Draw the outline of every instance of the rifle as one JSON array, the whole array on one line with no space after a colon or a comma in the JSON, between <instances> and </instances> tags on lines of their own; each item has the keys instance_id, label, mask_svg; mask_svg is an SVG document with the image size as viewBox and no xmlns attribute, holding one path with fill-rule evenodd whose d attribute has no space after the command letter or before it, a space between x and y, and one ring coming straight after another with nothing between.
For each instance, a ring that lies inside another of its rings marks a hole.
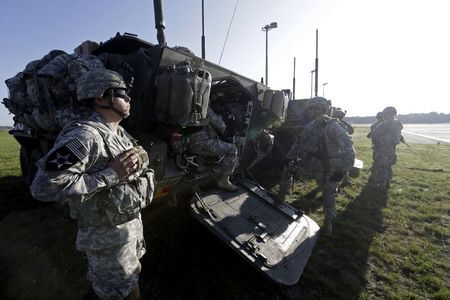
<instances>
[{"instance_id":1,"label":"rifle","mask_svg":"<svg viewBox=\"0 0 450 300\"><path fill-rule=\"evenodd\" d=\"M406 146L410 147L410 145L408 144L403 136L401 136L400 141L400 142L405 144Z\"/></svg>"}]
</instances>

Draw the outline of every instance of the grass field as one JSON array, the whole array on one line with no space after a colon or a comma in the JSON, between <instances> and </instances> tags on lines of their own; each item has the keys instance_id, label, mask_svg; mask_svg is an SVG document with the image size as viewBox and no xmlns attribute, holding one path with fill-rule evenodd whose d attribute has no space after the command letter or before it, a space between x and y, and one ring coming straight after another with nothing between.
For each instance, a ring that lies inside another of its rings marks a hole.
<instances>
[{"instance_id":1,"label":"grass field","mask_svg":"<svg viewBox=\"0 0 450 300\"><path fill-rule=\"evenodd\" d=\"M398 162L394 170L394 179L388 193L377 193L366 187L371 161L371 145L366 136L367 128L357 127L353 138L358 158L366 162L359 178L352 178L352 185L342 189L337 197L338 214L332 238L320 237L308 264L300 280L296 285L288 287L271 283L245 264L211 235L184 214L156 207L145 224L150 233L146 233L147 243L151 246L143 260L142 287L145 295L151 295L153 299L450 299L450 260L449 256L450 216L450 145L402 145L397 146ZM5 299L38 299L41 291L32 290L36 280L45 285L45 278L29 280L21 278L33 270L33 264L40 264L37 254L30 258L31 266L20 268L17 261L10 262L5 259L7 250L18 237L11 230L23 232L25 221L10 228L6 221L16 219L19 212L26 209L25 201L32 203L18 177L20 172L18 152L19 148L14 139L5 132L0 132L0 193L8 195L8 205L2 205L5 199L0 200L0 238L3 244L0 248L0 271L7 269L9 275L0 275L0 289ZM56 279L50 285L64 279L66 289L72 287L75 294L85 282L77 283L84 275L83 256L73 250L74 226L68 237L53 240L47 237L49 245L38 248L46 259L41 265L65 259L64 275L51 277ZM316 186L310 181L297 182L288 201L294 206L302 209L321 225L323 219L320 198L306 199L305 195ZM271 178L266 173L254 173L260 182L276 191L279 172L270 172ZM57 251L59 259L48 254ZM25 285L21 291L12 285ZM12 201L23 203L18 206L11 205ZM51 268L50 275L57 271ZM35 204L29 204L37 211Z\"/></svg>"},{"instance_id":2,"label":"grass field","mask_svg":"<svg viewBox=\"0 0 450 300\"><path fill-rule=\"evenodd\" d=\"M12 136L8 134L8 131L0 130L0 178L7 176L20 176L19 157L19 150L20 146Z\"/></svg>"}]
</instances>

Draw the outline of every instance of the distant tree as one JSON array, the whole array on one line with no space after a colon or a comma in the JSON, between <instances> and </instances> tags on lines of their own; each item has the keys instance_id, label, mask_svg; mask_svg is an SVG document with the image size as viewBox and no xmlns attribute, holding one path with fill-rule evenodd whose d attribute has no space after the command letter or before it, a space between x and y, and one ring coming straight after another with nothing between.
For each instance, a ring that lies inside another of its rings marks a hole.
<instances>
[{"instance_id":1,"label":"distant tree","mask_svg":"<svg viewBox=\"0 0 450 300\"><path fill-rule=\"evenodd\" d=\"M435 112L431 112L429 113L423 113L417 114L419 113L409 114L404 115L402 114L398 115L398 119L403 123L410 123L414 124L421 123L450 123L450 114L439 113ZM349 122L355 124L373 124L376 120L375 116L367 116L361 117L346 117L345 119Z\"/></svg>"}]
</instances>

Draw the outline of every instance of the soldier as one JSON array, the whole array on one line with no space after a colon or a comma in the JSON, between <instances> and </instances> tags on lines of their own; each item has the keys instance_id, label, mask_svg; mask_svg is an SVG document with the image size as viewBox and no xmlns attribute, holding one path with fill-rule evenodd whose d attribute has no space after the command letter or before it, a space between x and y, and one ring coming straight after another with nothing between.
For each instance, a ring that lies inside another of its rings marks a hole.
<instances>
[{"instance_id":1,"label":"soldier","mask_svg":"<svg viewBox=\"0 0 450 300\"><path fill-rule=\"evenodd\" d=\"M384 109L382 113L382 122L371 131L371 136L373 147L373 163L371 169L371 175L369 179L369 184L376 188L389 189L390 183L393 176L392 166L397 162L396 151L396 145L400 143L402 137L401 132L403 125L396 118L397 112L395 107L389 106Z\"/></svg>"},{"instance_id":2,"label":"soldier","mask_svg":"<svg viewBox=\"0 0 450 300\"><path fill-rule=\"evenodd\" d=\"M376 116L376 121L375 123L371 125L370 130L371 131L367 134L367 138L371 138L372 136L372 134L376 127L378 127L378 125L380 125L383 120L383 114L382 112L378 112Z\"/></svg>"},{"instance_id":3,"label":"soldier","mask_svg":"<svg viewBox=\"0 0 450 300\"><path fill-rule=\"evenodd\" d=\"M31 187L32 196L41 201L69 201L70 215L77 220L78 228L76 243L77 250L85 252L88 262L88 280L92 282L93 291L102 299L140 299L138 279L141 268L139 260L146 252L140 210L150 203L153 197L154 183L153 171L148 168L148 155L118 123L129 115L131 98L127 94L127 86L120 74L107 69L94 69L83 75L78 82L77 94L78 100L90 110L90 114L66 125L58 137L54 147L38 163L38 171Z\"/></svg>"},{"instance_id":4,"label":"soldier","mask_svg":"<svg viewBox=\"0 0 450 300\"><path fill-rule=\"evenodd\" d=\"M289 151L286 158L286 165L280 185L280 192L279 197L283 202L286 194L292 183L292 177L295 171L296 161L299 161L300 167L313 176L322 192L325 219L324 224L324 233L331 236L332 230L332 222L336 215L335 200L335 195L340 180L353 164L355 156L352 140L337 119L331 118L325 114L330 105L329 101L321 97L314 97L306 106L307 113L312 117L313 121L306 125L294 144Z\"/></svg>"},{"instance_id":5,"label":"soldier","mask_svg":"<svg viewBox=\"0 0 450 300\"><path fill-rule=\"evenodd\" d=\"M239 188L230 182L229 176L232 175L237 163L237 149L235 145L221 140L219 135L223 136L226 130L226 126L221 116L216 113L210 108L208 108L208 114L209 123L203 129L188 136L189 142L187 148L190 152L200 155L215 156L223 156L223 157L220 163L221 170L220 171L220 176L216 184L220 188L229 191L235 191Z\"/></svg>"},{"instance_id":6,"label":"soldier","mask_svg":"<svg viewBox=\"0 0 450 300\"><path fill-rule=\"evenodd\" d=\"M337 108L333 111L332 116L338 119L342 125L349 135L352 135L354 132L354 128L348 123L344 120L342 119L345 117L346 113L346 111L342 111L342 109L341 108Z\"/></svg>"}]
</instances>

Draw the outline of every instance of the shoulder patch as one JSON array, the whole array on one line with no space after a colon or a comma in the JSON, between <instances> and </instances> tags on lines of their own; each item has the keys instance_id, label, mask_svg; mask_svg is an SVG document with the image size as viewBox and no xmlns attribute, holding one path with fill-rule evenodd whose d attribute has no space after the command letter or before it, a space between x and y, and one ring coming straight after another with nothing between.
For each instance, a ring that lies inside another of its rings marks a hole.
<instances>
[{"instance_id":1,"label":"shoulder patch","mask_svg":"<svg viewBox=\"0 0 450 300\"><path fill-rule=\"evenodd\" d=\"M77 163L87 156L87 149L85 145L83 145L79 139L75 138L70 140L53 151L47 158L45 163L45 167L47 171L58 171L65 170Z\"/></svg>"}]
</instances>

